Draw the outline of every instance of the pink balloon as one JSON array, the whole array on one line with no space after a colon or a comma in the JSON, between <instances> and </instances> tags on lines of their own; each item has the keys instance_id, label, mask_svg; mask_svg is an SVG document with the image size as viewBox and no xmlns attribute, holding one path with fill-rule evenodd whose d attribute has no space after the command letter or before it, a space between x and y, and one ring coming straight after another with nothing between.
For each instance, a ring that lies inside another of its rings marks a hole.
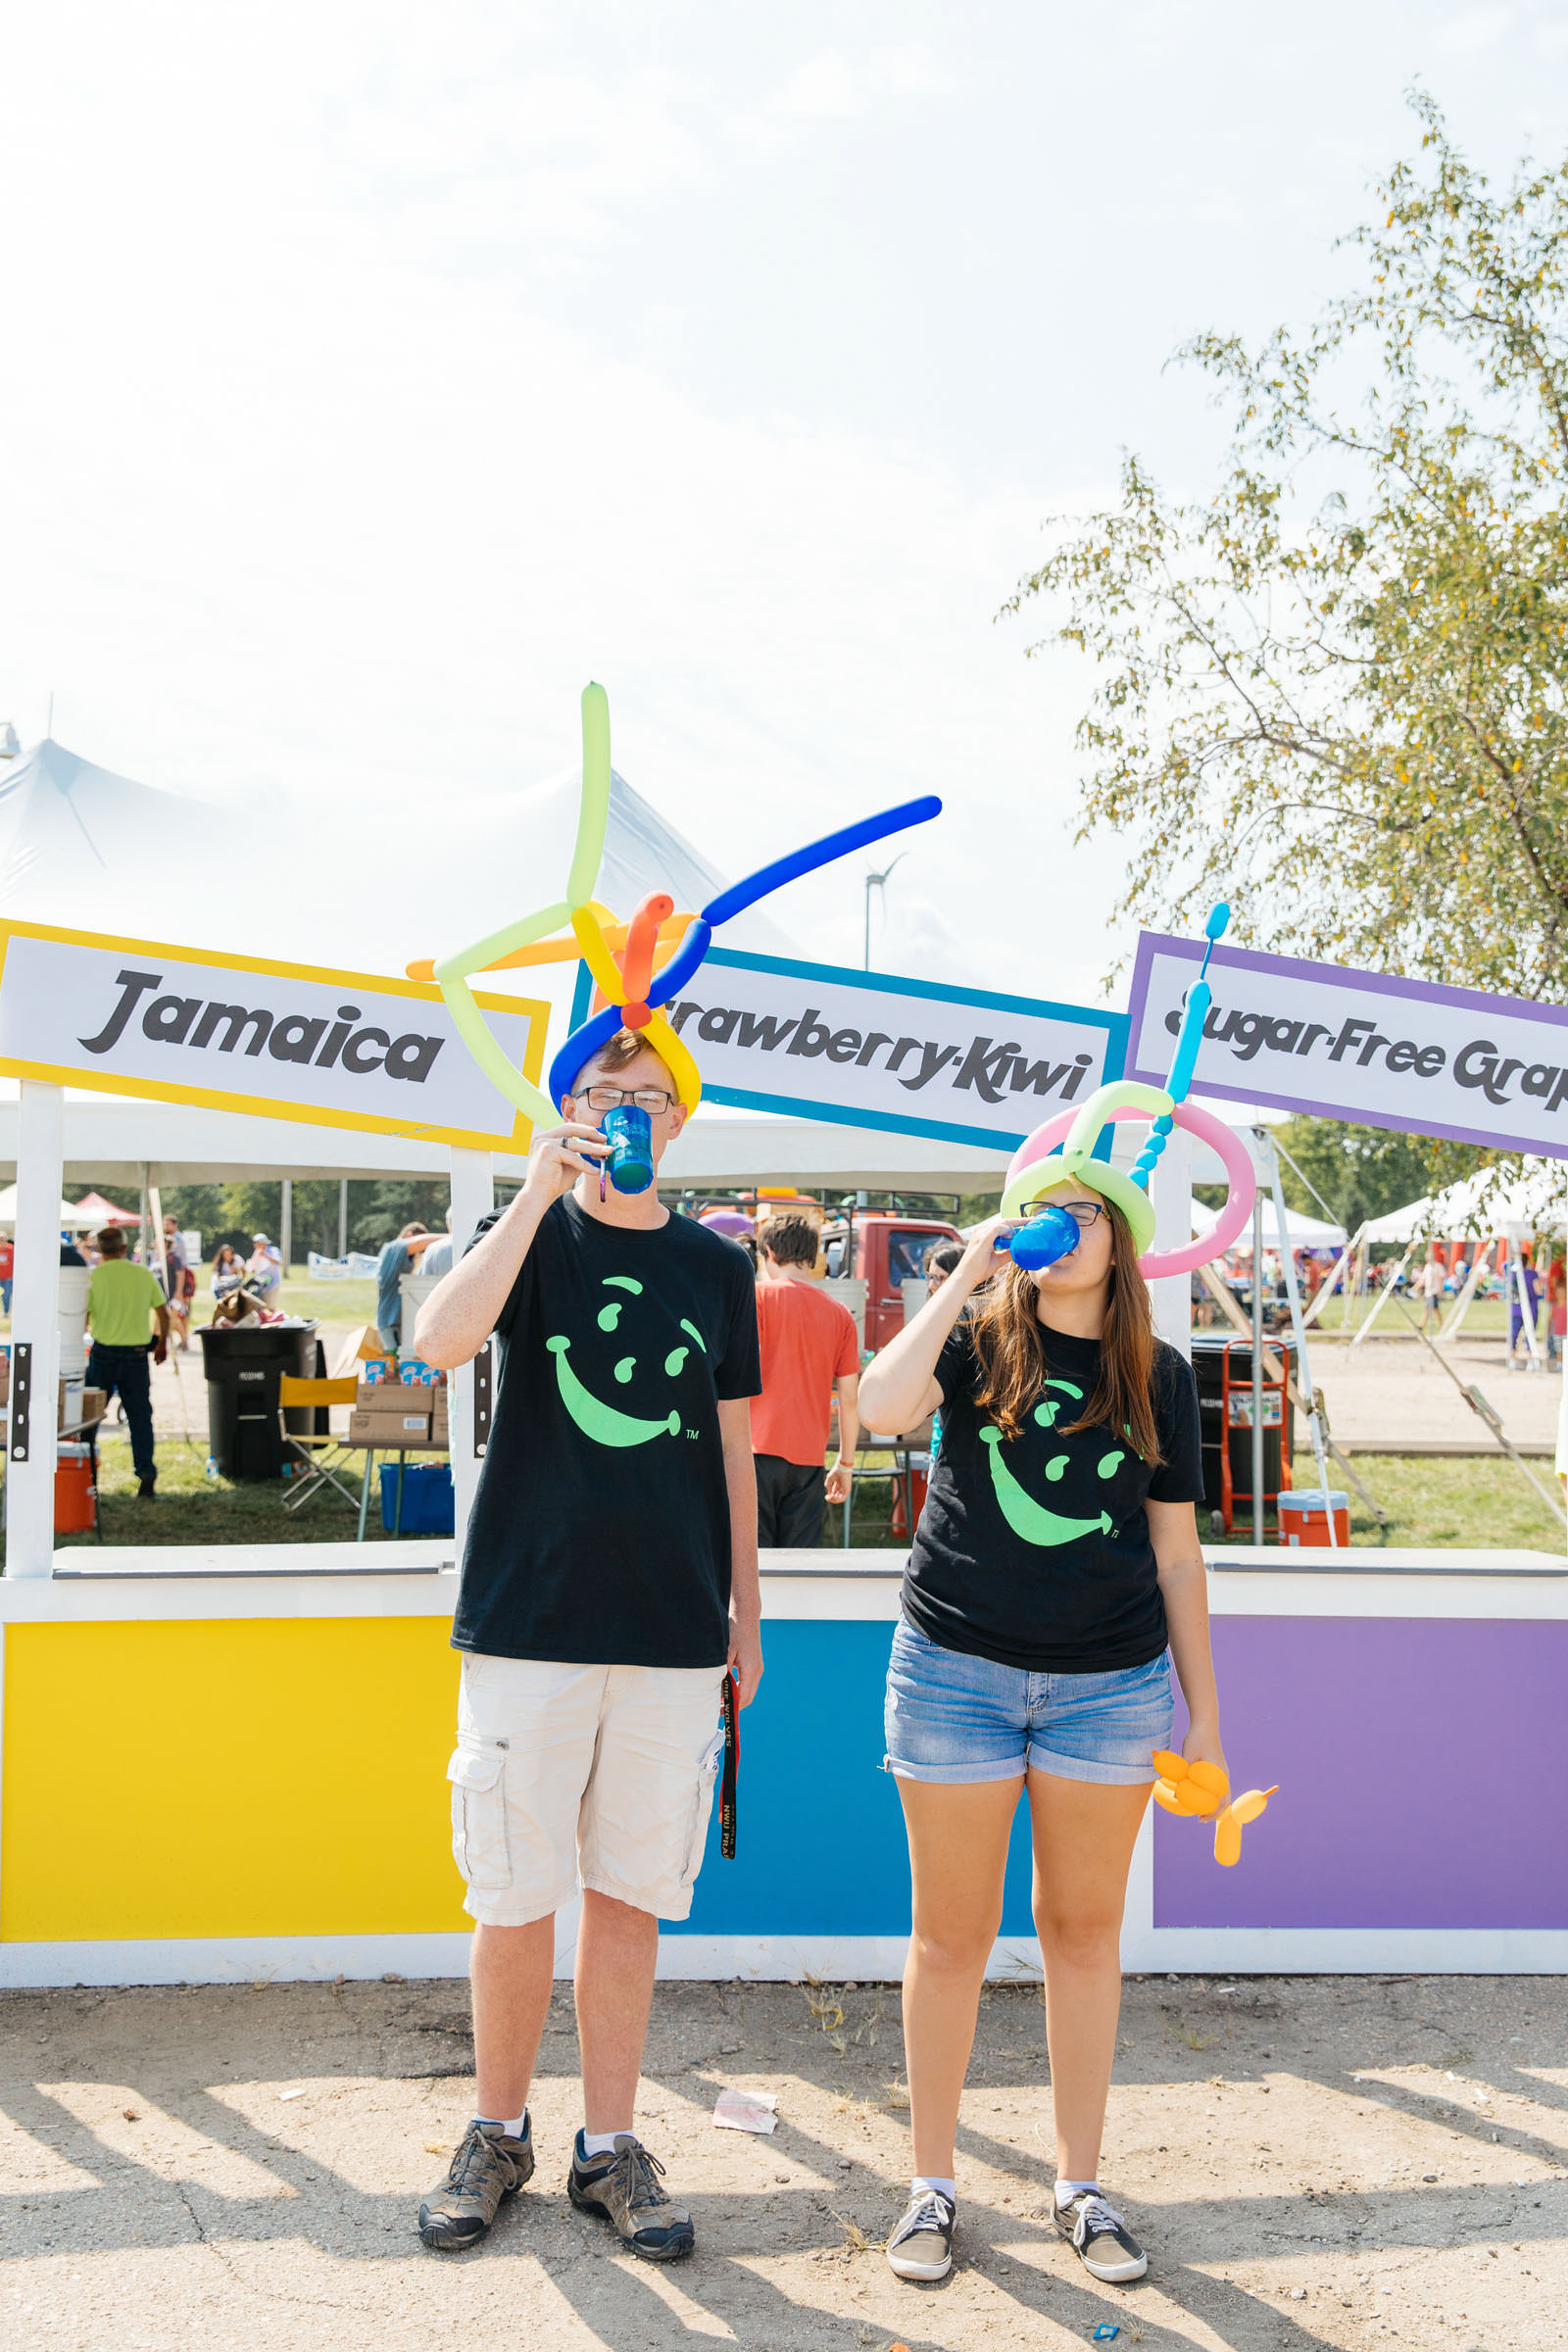
<instances>
[{"instance_id":1,"label":"pink balloon","mask_svg":"<svg viewBox=\"0 0 1568 2352\"><path fill-rule=\"evenodd\" d=\"M1139 1263L1147 1280L1187 1273L1223 1254L1244 1228L1250 1213L1255 1193L1255 1175L1250 1153L1238 1135L1214 1114L1188 1101L1173 1113L1173 1124L1212 1145L1224 1166L1229 1188L1227 1200L1210 1232L1178 1249L1145 1253ZM1063 1143L1078 1113L1069 1108L1037 1129L1015 1158L1013 1170L1035 1163ZM1130 1107L1119 1109L1114 1118L1152 1119L1152 1113Z\"/></svg>"},{"instance_id":2,"label":"pink balloon","mask_svg":"<svg viewBox=\"0 0 1568 2352\"><path fill-rule=\"evenodd\" d=\"M1174 1124L1212 1146L1223 1163L1229 1188L1226 1201L1210 1231L1178 1249L1146 1253L1139 1262L1146 1279L1185 1274L1223 1254L1244 1229L1252 1207L1256 1186L1251 1157L1239 1135L1215 1115L1187 1101L1174 1112ZM1143 1116L1137 1112L1123 1112L1122 1116Z\"/></svg>"}]
</instances>

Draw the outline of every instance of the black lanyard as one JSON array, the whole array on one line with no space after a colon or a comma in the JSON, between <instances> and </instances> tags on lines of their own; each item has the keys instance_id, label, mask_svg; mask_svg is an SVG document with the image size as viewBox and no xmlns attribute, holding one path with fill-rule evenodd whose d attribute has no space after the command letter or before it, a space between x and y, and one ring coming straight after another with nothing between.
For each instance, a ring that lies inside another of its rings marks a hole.
<instances>
[{"instance_id":1,"label":"black lanyard","mask_svg":"<svg viewBox=\"0 0 1568 2352\"><path fill-rule=\"evenodd\" d=\"M737 1787L740 1747L735 1680L726 1669L722 1687L722 1699L724 1734L724 1750L720 1795L721 1856L727 1860L734 1859L736 1851Z\"/></svg>"}]
</instances>

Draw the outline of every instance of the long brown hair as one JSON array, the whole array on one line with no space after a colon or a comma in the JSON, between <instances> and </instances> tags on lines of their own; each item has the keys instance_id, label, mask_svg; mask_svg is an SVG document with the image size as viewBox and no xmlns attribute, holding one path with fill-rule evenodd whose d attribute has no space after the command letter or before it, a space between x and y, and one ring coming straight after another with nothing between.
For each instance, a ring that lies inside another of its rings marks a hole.
<instances>
[{"instance_id":1,"label":"long brown hair","mask_svg":"<svg viewBox=\"0 0 1568 2352\"><path fill-rule=\"evenodd\" d=\"M1098 1383L1078 1418L1059 1432L1064 1436L1102 1425L1129 1437L1135 1450L1151 1468L1161 1460L1152 1394L1155 1341L1151 1300L1130 1228L1116 1204L1104 1201L1113 1244ZM1002 1271L978 1305L972 1329L983 1377L976 1401L1008 1441L1020 1436L1025 1418L1042 1394L1049 1371L1049 1337L1037 1314L1041 1295L1031 1274L1005 1259Z\"/></svg>"}]
</instances>

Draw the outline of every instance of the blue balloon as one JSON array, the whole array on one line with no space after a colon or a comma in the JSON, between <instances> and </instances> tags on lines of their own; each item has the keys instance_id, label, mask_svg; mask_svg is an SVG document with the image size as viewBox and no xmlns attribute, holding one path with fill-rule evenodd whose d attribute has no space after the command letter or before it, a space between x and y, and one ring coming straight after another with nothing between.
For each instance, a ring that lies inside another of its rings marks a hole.
<instances>
[{"instance_id":1,"label":"blue balloon","mask_svg":"<svg viewBox=\"0 0 1568 2352\"><path fill-rule=\"evenodd\" d=\"M564 1096L572 1092L577 1075L591 1056L616 1033L624 1023L624 1009L617 1005L609 1005L567 1037L552 1061L549 1078L549 1089L552 1104L558 1105Z\"/></svg>"},{"instance_id":2,"label":"blue balloon","mask_svg":"<svg viewBox=\"0 0 1568 2352\"><path fill-rule=\"evenodd\" d=\"M941 812L942 803L937 796L924 796L858 822L796 851L719 893L701 912L709 927L715 929L774 890L849 853L911 825L930 820Z\"/></svg>"},{"instance_id":3,"label":"blue balloon","mask_svg":"<svg viewBox=\"0 0 1568 2352\"><path fill-rule=\"evenodd\" d=\"M695 918L674 956L657 976L646 1000L652 1008L662 1007L680 992L694 975L703 961L711 940L712 926L707 919Z\"/></svg>"}]
</instances>

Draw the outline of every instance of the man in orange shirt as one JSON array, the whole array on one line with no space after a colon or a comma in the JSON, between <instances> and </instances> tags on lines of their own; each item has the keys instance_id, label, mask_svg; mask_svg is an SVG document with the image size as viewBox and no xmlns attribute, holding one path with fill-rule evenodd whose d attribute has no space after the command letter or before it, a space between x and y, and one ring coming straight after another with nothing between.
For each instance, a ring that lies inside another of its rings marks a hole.
<instances>
[{"instance_id":1,"label":"man in orange shirt","mask_svg":"<svg viewBox=\"0 0 1568 2352\"><path fill-rule=\"evenodd\" d=\"M820 1542L826 1501L843 1502L849 1495L858 1430L858 1338L853 1315L819 1289L812 1276L818 1247L815 1229L804 1217L783 1217L768 1223L760 1239L764 1267L757 1288L762 1393L753 1399L751 1421L759 1504L759 1545L765 1547L816 1547ZM840 1449L831 1473L823 1475L833 1388L837 1387Z\"/></svg>"}]
</instances>

